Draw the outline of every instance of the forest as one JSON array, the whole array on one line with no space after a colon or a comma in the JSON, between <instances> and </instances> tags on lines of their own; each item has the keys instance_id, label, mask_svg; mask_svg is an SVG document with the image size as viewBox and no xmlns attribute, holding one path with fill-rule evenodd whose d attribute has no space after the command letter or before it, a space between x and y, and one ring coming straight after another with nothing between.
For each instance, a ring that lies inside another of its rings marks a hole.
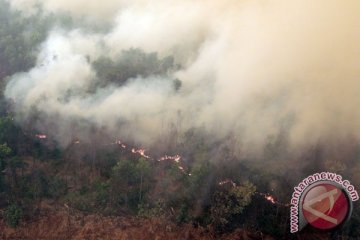
<instances>
[{"instance_id":1,"label":"forest","mask_svg":"<svg viewBox=\"0 0 360 240\"><path fill-rule=\"evenodd\" d=\"M310 228L296 234L290 234L290 199L296 185L305 177L315 172L332 171L347 177L355 187L360 185L360 142L354 137L325 138L295 150L291 146L291 128L296 121L293 113L278 116L275 121L281 125L276 132L271 134L257 122L262 118L271 125L272 121L267 119L270 110L277 115L283 90L275 91L276 101L267 95L253 98L261 101L255 108L265 114L243 112L235 117L233 129L219 133L223 126L214 120L214 125L198 124L194 118L213 115L195 115L213 102L207 95L201 100L197 100L218 86L211 76L206 84L186 81L186 74L182 74L188 63L180 58L177 52L157 52L149 47L125 46L114 54L103 38L100 42L103 53L74 54L66 48L75 44L68 39L76 38L80 41L101 35L115 27L106 21L97 25L85 18L79 18L65 12L49 12L41 6L35 6L33 14L25 14L6 0L0 1L0 222L15 230L42 216L42 203L48 203L55 209L60 206L76 210L86 215L119 216L140 219L163 219L176 225L208 229L209 239L216 239L240 229L254 234L254 240L267 236L271 239L357 239L360 235L360 207L355 202L351 220L333 232L323 232ZM254 115L258 118L250 132L244 131L244 137L258 129L262 142L258 145L238 137L239 130L249 126L235 123ZM176 99L186 95L192 85L201 89L189 97L204 105L174 108ZM52 46L65 45L64 50L48 50ZM225 119L228 113L219 111L213 114ZM228 109L233 107L231 102L221 107ZM8 239L0 232L0 238ZM240 149L235 146L244 143Z\"/></svg>"}]
</instances>

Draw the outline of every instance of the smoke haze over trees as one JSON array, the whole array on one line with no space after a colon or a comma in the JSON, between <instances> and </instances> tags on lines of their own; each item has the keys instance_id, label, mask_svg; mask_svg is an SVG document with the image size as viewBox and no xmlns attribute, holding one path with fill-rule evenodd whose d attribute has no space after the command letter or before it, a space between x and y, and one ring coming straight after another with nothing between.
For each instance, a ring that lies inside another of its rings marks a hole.
<instances>
[{"instance_id":1,"label":"smoke haze over trees","mask_svg":"<svg viewBox=\"0 0 360 240\"><path fill-rule=\"evenodd\" d=\"M52 199L83 211L111 215L131 214L143 217L166 216L178 224L187 223L213 227L218 234L243 226L277 237L287 236L288 209L283 205L288 202L294 185L305 176L316 171L334 171L352 180L355 187L359 187L360 117L360 72L359 68L360 36L358 29L360 3L356 1L324 0L225 1L107 0L100 3L94 0L62 1L0 0L0 78L1 82L0 131L0 198L0 207L6 207L4 217L9 225L14 226L35 215L28 209L45 199ZM334 235L357 236L359 220L356 206L356 220ZM273 194L281 204L273 205L259 193Z\"/></svg>"},{"instance_id":2,"label":"smoke haze over trees","mask_svg":"<svg viewBox=\"0 0 360 240\"><path fill-rule=\"evenodd\" d=\"M23 121L36 109L43 124L47 125L59 116L63 119L53 126L53 137L63 144L70 143L67 130L73 121L86 121L98 128L103 128L114 137L124 137L148 146L169 133L174 124L182 134L193 128L201 128L215 138L222 139L233 135L236 142L233 147L244 153L255 154L266 145L269 138L285 135L292 150L309 146L332 139L343 141L350 136L358 139L360 117L356 108L359 102L357 57L359 35L356 30L358 1L343 2L335 1L277 1L273 2L241 1L209 1L205 3L186 1L153 1L146 4L142 1L107 1L105 5L67 1L48 1L39 6L35 1L10 1L11 6L21 14L31 18L34 11L40 11L44 17L53 14L70 14L73 25L55 24L48 28L46 40L40 44L26 43L37 58L35 65L29 70L29 63L23 63L25 71L12 76L6 86L5 95L7 99L13 100L18 120ZM181 88L175 90L171 82L176 79L181 82ZM97 30L93 22L108 26ZM130 56L131 48L140 50L133 50L137 56Z\"/></svg>"}]
</instances>

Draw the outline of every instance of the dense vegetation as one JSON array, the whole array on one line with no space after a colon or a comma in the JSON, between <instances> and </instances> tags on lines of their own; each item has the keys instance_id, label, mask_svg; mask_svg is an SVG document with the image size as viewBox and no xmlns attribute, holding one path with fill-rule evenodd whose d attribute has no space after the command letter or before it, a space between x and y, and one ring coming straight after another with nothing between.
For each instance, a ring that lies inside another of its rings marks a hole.
<instances>
[{"instance_id":1,"label":"dense vegetation","mask_svg":"<svg viewBox=\"0 0 360 240\"><path fill-rule=\"evenodd\" d=\"M30 124L20 127L14 120L11 105L1 97L0 126L0 206L2 216L10 226L15 227L39 214L38 204L45 200L51 200L57 204L63 204L84 211L107 215L136 215L140 217L165 217L179 224L191 222L195 225L210 226L219 234L239 227L268 234L278 238L290 238L289 229L289 208L284 203L289 202L293 186L301 179L295 179L276 162L280 148L279 141L269 141L266 158L256 164L247 159L241 159L232 155L226 147L219 148L215 158L210 150L218 146L214 143L209 143L201 133L188 132L188 141L179 148L179 152L187 157L180 163L171 160L163 161L145 158L138 154L131 153L131 145L126 150L118 144L103 143L98 145L89 143L75 142L66 148L61 148L49 139L40 139L35 137L36 133ZM52 22L56 21L60 24L69 24L69 20L63 17L59 20L54 16L23 17L18 13L11 10L6 2L0 0L0 75L2 92L9 76L20 71L25 71L35 64L35 54L40 43L44 40ZM128 49L116 60L103 57L94 61L93 66L104 85L111 83L121 85L128 79L140 75L147 76L157 74L165 74L172 69L178 68L171 56L160 59L155 53L147 53L139 49ZM352 179L357 179L356 172L337 162L318 162L317 167L310 163L319 158L320 147L307 154L308 164L303 164L303 177L319 169L340 170ZM360 236L359 226L360 220L359 209L355 206L352 221L343 228L333 233L333 236ZM262 193L271 193L277 200L276 205L266 200ZM175 78L174 89L181 88L181 82Z\"/></svg>"}]
</instances>

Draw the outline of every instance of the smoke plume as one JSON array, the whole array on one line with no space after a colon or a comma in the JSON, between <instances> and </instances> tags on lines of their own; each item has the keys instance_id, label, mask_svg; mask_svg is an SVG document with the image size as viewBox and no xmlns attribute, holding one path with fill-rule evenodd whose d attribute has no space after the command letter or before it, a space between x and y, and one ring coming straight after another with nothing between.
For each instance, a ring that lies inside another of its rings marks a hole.
<instances>
[{"instance_id":1,"label":"smoke plume","mask_svg":"<svg viewBox=\"0 0 360 240\"><path fill-rule=\"evenodd\" d=\"M41 3L45 12L60 13L67 12L77 19L107 22L112 26L108 32L95 32L85 28L65 30L55 26L39 49L36 66L27 72L18 73L11 77L5 92L6 98L14 102L16 117L19 122L37 113L37 129L49 132L59 143L66 146L74 136L73 125L80 131L88 125L101 129L114 138L124 138L148 146L176 131L179 135L193 129L201 129L214 138L220 140L232 136L237 147L249 154L255 153L264 147L270 139L281 135L286 137L290 149L296 149L331 140L340 141L350 138L360 140L360 112L357 108L360 102L360 33L358 29L360 2L353 0L346 1L334 0L291 0L257 1L253 0L197 1L141 1L121 1L105 0L100 4L95 1L62 1L48 0ZM124 51L131 48L139 48L148 53L156 52L159 57L173 56L177 65L165 74L138 75L129 79L123 84L103 84L94 67L94 62L102 57L113 59L121 57ZM37 1L27 0L11 0L12 6L26 14L30 14ZM173 79L181 80L181 87L177 90L173 85Z\"/></svg>"}]
</instances>

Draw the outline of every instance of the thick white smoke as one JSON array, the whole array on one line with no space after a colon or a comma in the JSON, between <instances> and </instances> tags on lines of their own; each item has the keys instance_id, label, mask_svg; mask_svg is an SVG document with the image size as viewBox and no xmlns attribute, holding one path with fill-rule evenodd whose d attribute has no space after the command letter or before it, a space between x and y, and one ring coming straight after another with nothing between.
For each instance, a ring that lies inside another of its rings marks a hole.
<instances>
[{"instance_id":1,"label":"thick white smoke","mask_svg":"<svg viewBox=\"0 0 360 240\"><path fill-rule=\"evenodd\" d=\"M336 0L293 0L257 1L253 0L201 1L103 1L101 5L93 1L43 1L47 11L68 11L75 16L93 17L113 23L113 28L106 34L89 33L80 29L67 32L55 28L40 49L37 65L28 72L14 75L6 88L6 98L14 100L19 119L23 119L36 108L44 122L52 121L61 116L54 136L65 145L69 141L68 119L90 122L116 136L125 136L146 145L166 135L174 124L183 132L195 127L204 129L218 139L234 134L237 144L250 152L255 152L262 148L268 139L284 131L288 133L290 145L294 147L310 145L330 139L342 140L350 136L358 139L360 135L360 113L357 109L360 99L360 33L358 29L360 2L353 0L346 1ZM156 51L162 56L172 54L182 67L169 77L182 80L182 88L176 93L168 80L157 76L132 79L123 87L107 86L90 94L88 90L98 81L89 59L95 59L102 55L116 57L124 50L132 47L141 48L148 52ZM31 5L31 0L18 1L14 0L11 5L18 8Z\"/></svg>"}]
</instances>

